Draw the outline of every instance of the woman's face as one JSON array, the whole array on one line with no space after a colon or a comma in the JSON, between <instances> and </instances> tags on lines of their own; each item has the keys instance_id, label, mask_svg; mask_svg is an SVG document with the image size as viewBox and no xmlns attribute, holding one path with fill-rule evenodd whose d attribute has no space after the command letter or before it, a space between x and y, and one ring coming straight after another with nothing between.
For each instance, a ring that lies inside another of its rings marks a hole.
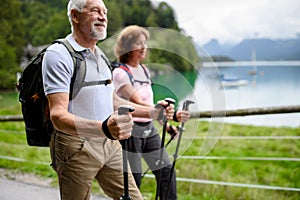
<instances>
[{"instance_id":1,"label":"woman's face","mask_svg":"<svg viewBox=\"0 0 300 200\"><path fill-rule=\"evenodd\" d=\"M140 34L136 41L132 44L131 49L132 49L131 54L131 59L144 60L146 58L147 50L147 43L146 45L147 40L145 35L144 34Z\"/></svg>"}]
</instances>

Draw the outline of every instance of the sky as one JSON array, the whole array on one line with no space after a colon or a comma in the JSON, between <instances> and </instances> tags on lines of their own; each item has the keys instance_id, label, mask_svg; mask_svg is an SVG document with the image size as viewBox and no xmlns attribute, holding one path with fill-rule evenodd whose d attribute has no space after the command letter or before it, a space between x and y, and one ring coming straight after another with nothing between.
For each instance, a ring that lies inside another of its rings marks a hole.
<instances>
[{"instance_id":1,"label":"sky","mask_svg":"<svg viewBox=\"0 0 300 200\"><path fill-rule=\"evenodd\" d=\"M180 27L189 35L193 37L194 41L202 45L208 42L213 38L217 39L222 44L235 44L246 38L259 38L282 39L300 37L300 0L152 0L158 2L165 1L175 10L175 14Z\"/></svg>"}]
</instances>

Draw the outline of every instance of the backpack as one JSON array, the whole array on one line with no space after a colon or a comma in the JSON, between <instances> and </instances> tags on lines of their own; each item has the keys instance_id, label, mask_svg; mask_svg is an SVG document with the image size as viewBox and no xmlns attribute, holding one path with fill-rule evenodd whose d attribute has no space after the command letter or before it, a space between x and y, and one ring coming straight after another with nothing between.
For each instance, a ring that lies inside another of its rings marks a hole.
<instances>
[{"instance_id":1,"label":"backpack","mask_svg":"<svg viewBox=\"0 0 300 200\"><path fill-rule=\"evenodd\" d=\"M143 65L141 64L142 69L143 69L146 76L148 80L149 81L143 81L134 79L132 72L131 72L129 67L125 64L117 62L112 62L111 65L113 69L117 68L121 68L122 69L126 72L129 77L130 81L132 85L133 86L135 82L137 82L141 84L148 83L152 84L152 80L151 80L150 76Z\"/></svg>"},{"instance_id":2,"label":"backpack","mask_svg":"<svg viewBox=\"0 0 300 200\"><path fill-rule=\"evenodd\" d=\"M26 136L28 145L33 146L48 147L50 141L51 135L54 131L53 125L50 119L50 114L49 110L48 101L43 89L42 70L42 60L47 48L45 48L34 56L28 63L24 69L18 82L17 87L19 91L19 100L21 104L22 113L25 125ZM63 44L69 52L73 60L74 64L74 71L73 76L71 80L69 96L69 100L72 100L78 93L81 88L87 86L99 84L110 84L111 80L100 81L86 82L84 81L86 73L86 64L84 58L80 52L76 52L66 39L59 39L52 42ZM108 62L104 56L101 56L107 64ZM75 79L77 80L75 84Z\"/></svg>"}]
</instances>

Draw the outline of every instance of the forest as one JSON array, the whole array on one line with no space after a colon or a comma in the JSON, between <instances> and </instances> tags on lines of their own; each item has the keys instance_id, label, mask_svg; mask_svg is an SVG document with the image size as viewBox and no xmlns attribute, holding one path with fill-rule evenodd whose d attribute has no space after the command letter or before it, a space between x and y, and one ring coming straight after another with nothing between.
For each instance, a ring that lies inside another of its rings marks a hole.
<instances>
[{"instance_id":1,"label":"forest","mask_svg":"<svg viewBox=\"0 0 300 200\"><path fill-rule=\"evenodd\" d=\"M1 30L0 39L0 89L11 89L15 88L16 80L16 73L22 71L20 64L22 60L27 56L25 49L30 45L35 47L37 46L49 44L56 39L64 37L71 32L69 22L66 14L67 0L2 0L0 16L0 26ZM179 26L173 9L166 2L154 3L149 0L104 0L105 3L109 10L108 15L109 24L108 29L108 38L114 35L128 25L137 25L145 27L157 27L173 31L180 35L179 39L175 40L168 40L168 34L164 34L164 38L160 36L155 38L156 42L161 45L167 45L175 47L170 50L162 50L165 48L158 48L151 50L147 62L152 62L165 64L173 67L180 72L193 71L193 63L197 63L200 61L194 46L192 38L184 33L184 31ZM187 59L184 55L189 55Z\"/></svg>"}]
</instances>

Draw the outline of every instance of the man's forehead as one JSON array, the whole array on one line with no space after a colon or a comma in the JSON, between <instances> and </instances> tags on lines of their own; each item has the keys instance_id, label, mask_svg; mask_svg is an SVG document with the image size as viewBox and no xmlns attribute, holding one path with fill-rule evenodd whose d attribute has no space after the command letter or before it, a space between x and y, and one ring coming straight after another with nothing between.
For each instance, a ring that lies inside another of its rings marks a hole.
<instances>
[{"instance_id":1,"label":"man's forehead","mask_svg":"<svg viewBox=\"0 0 300 200\"><path fill-rule=\"evenodd\" d=\"M87 0L86 6L90 7L91 6L100 6L105 8L106 10L105 2L104 4L103 0Z\"/></svg>"},{"instance_id":2,"label":"man's forehead","mask_svg":"<svg viewBox=\"0 0 300 200\"><path fill-rule=\"evenodd\" d=\"M106 4L102 1L104 0L87 0L87 4L100 4L104 5Z\"/></svg>"}]
</instances>

